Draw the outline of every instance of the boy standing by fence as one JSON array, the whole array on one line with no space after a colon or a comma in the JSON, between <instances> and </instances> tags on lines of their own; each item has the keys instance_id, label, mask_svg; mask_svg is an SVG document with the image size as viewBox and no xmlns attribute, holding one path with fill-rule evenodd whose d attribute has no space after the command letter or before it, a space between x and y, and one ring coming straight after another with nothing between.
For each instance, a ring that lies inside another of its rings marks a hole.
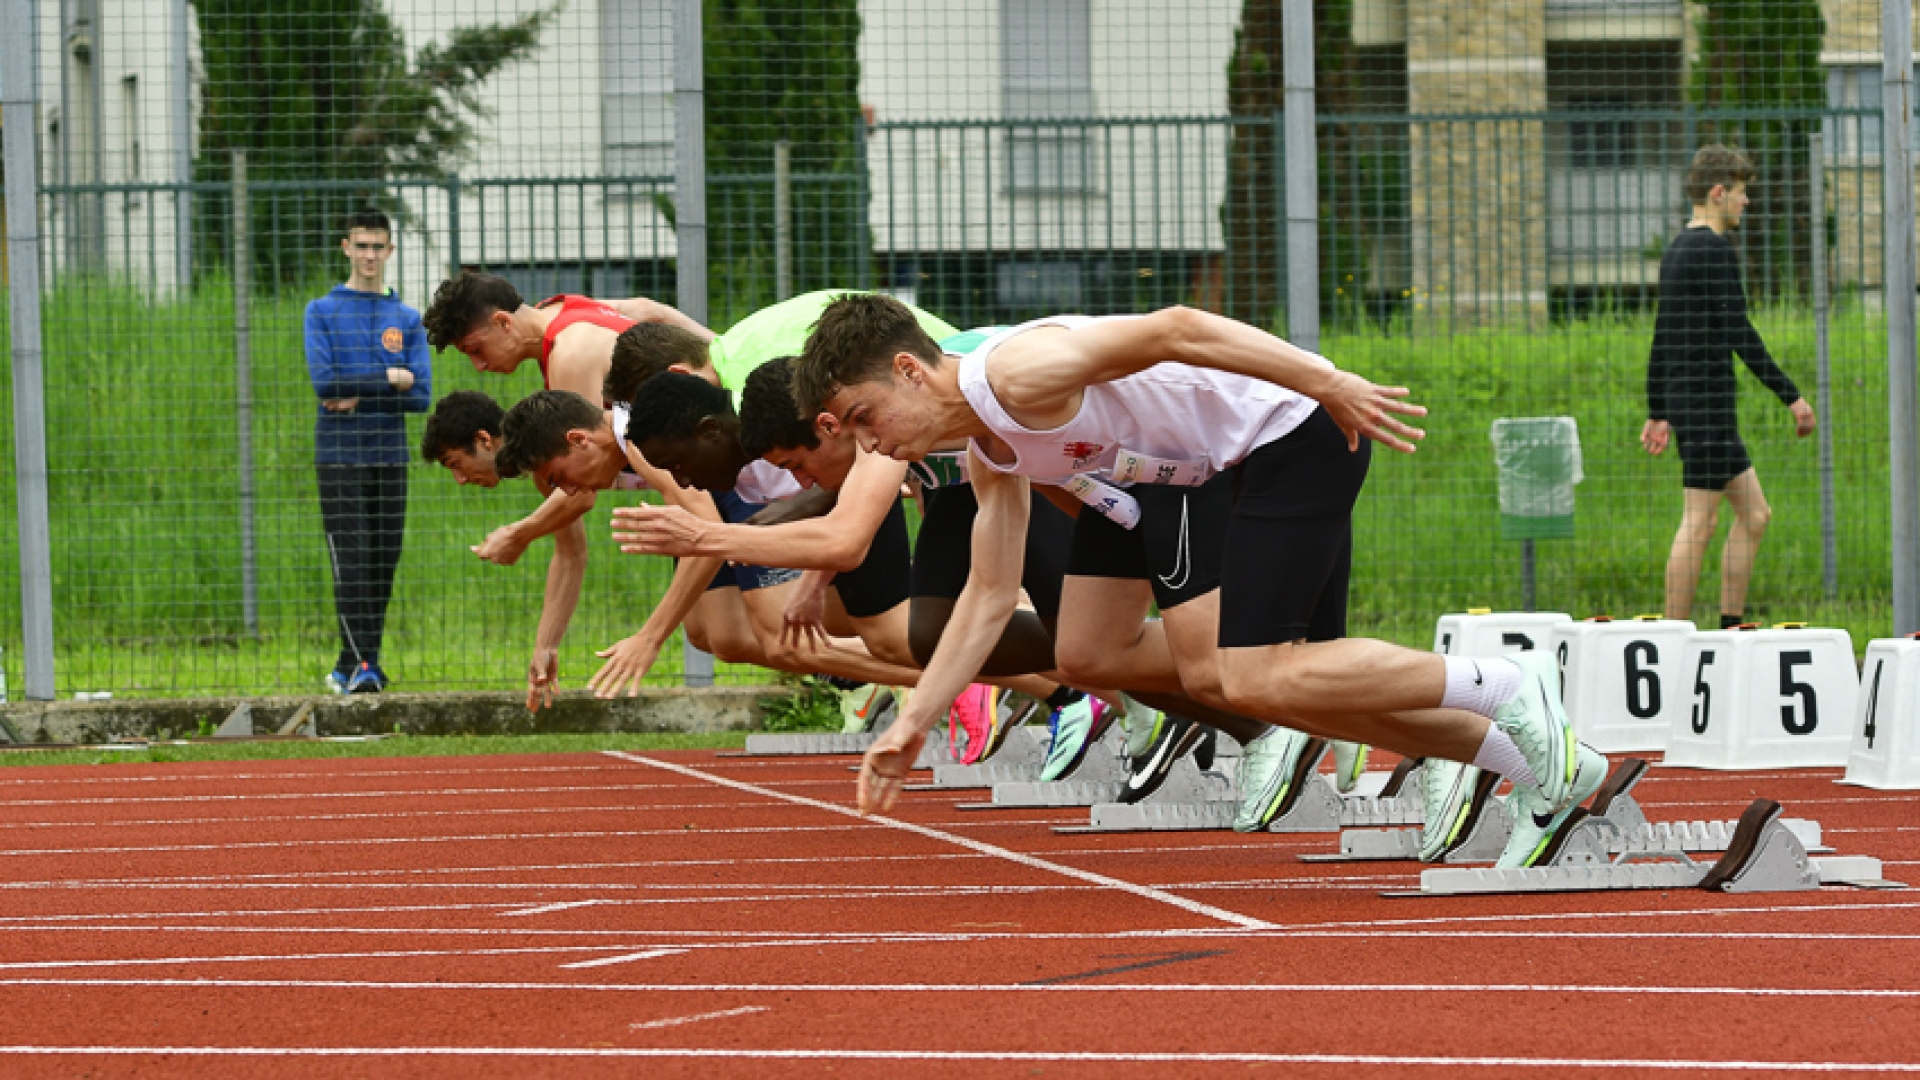
<instances>
[{"instance_id":1,"label":"boy standing by fence","mask_svg":"<svg viewBox=\"0 0 1920 1080\"><path fill-rule=\"evenodd\" d=\"M384 269L393 252L389 217L375 209L350 214L341 247L351 266L349 280L308 305L305 314L305 350L311 383L318 398L315 457L319 492L342 646L326 682L337 693L379 692L389 681L379 662L385 618L402 545L405 519L409 449L403 414L426 411L430 400L430 361L420 315L384 284Z\"/></svg>"},{"instance_id":2,"label":"boy standing by fence","mask_svg":"<svg viewBox=\"0 0 1920 1080\"><path fill-rule=\"evenodd\" d=\"M1687 619L1705 553L1715 530L1723 497L1733 508L1735 517L1723 550L1720 610L1722 628L1741 624L1753 562L1772 513L1737 428L1734 353L1792 411L1798 437L1814 431L1816 415L1785 372L1775 363L1749 319L1737 256L1726 234L1738 225L1749 200L1745 188L1755 173L1749 160L1738 150L1712 144L1696 152L1685 183L1693 214L1687 228L1666 249L1660 270L1658 307L1647 378L1648 416L1640 438L1648 453L1660 455L1672 437L1683 463L1684 512L1666 565L1664 611L1669 619Z\"/></svg>"}]
</instances>

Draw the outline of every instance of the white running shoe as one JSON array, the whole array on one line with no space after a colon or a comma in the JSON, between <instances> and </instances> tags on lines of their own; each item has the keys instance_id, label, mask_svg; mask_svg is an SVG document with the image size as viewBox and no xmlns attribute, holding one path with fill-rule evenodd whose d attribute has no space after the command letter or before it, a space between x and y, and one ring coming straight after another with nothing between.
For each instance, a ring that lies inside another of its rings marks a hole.
<instances>
[{"instance_id":1,"label":"white running shoe","mask_svg":"<svg viewBox=\"0 0 1920 1080\"><path fill-rule=\"evenodd\" d=\"M1495 709L1492 721L1515 742L1538 781L1538 791L1556 814L1580 800L1573 798L1573 782L1577 765L1576 740L1558 692L1557 662L1546 652L1529 651L1506 657L1521 668L1521 684L1513 697Z\"/></svg>"},{"instance_id":2,"label":"white running shoe","mask_svg":"<svg viewBox=\"0 0 1920 1080\"><path fill-rule=\"evenodd\" d=\"M1127 736L1126 753L1131 758L1143 758L1153 748L1167 719L1161 711L1141 703L1122 693L1121 698L1124 708L1120 718Z\"/></svg>"},{"instance_id":3,"label":"white running shoe","mask_svg":"<svg viewBox=\"0 0 1920 1080\"><path fill-rule=\"evenodd\" d=\"M1342 795L1352 792L1364 770L1369 751L1368 745L1344 741L1331 741L1331 745L1335 762L1334 777L1336 788Z\"/></svg>"},{"instance_id":4,"label":"white running shoe","mask_svg":"<svg viewBox=\"0 0 1920 1080\"><path fill-rule=\"evenodd\" d=\"M1464 841L1485 801L1501 778L1472 765L1438 758L1428 758L1421 762L1420 780L1424 818L1418 858L1423 862L1439 862Z\"/></svg>"},{"instance_id":5,"label":"white running shoe","mask_svg":"<svg viewBox=\"0 0 1920 1080\"><path fill-rule=\"evenodd\" d=\"M1232 826L1238 833L1262 831L1292 805L1324 755L1326 742L1296 731L1275 727L1245 745L1238 771L1242 799Z\"/></svg>"},{"instance_id":6,"label":"white running shoe","mask_svg":"<svg viewBox=\"0 0 1920 1080\"><path fill-rule=\"evenodd\" d=\"M1557 807L1535 787L1517 785L1506 803L1513 820L1513 831L1505 848L1496 864L1496 868L1519 868L1537 865L1556 837L1560 829L1580 803L1591 797L1604 781L1609 767L1606 757L1582 743L1576 743L1576 767L1568 799Z\"/></svg>"}]
</instances>

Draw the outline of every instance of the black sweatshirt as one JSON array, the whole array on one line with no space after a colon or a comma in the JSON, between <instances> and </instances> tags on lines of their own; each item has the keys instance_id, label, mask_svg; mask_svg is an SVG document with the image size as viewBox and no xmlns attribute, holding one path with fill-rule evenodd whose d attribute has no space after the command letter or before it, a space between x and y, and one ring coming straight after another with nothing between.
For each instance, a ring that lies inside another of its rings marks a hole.
<instances>
[{"instance_id":1,"label":"black sweatshirt","mask_svg":"<svg viewBox=\"0 0 1920 1080\"><path fill-rule=\"evenodd\" d=\"M1802 397L1792 380L1773 360L1748 317L1737 257L1731 242L1705 226L1685 229L1667 248L1661 263L1658 307L1647 378L1648 416L1687 431L1737 430L1736 390L1731 358L1735 352L1755 375L1787 406Z\"/></svg>"}]
</instances>

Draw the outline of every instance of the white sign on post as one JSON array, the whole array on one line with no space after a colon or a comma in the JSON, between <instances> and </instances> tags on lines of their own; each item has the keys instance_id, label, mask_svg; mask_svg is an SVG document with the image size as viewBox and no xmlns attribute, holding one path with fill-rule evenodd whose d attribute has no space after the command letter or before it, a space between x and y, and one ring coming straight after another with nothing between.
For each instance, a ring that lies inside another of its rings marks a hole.
<instances>
[{"instance_id":1,"label":"white sign on post","mask_svg":"<svg viewBox=\"0 0 1920 1080\"><path fill-rule=\"evenodd\" d=\"M1690 639L1676 685L1686 704L1673 714L1664 765L1725 769L1816 767L1846 765L1859 679L1847 631L1812 627L1697 632Z\"/></svg>"},{"instance_id":2,"label":"white sign on post","mask_svg":"<svg viewBox=\"0 0 1920 1080\"><path fill-rule=\"evenodd\" d=\"M1875 639L1868 646L1862 671L1844 782L1870 788L1904 790L1920 789L1920 638Z\"/></svg>"},{"instance_id":3,"label":"white sign on post","mask_svg":"<svg viewBox=\"0 0 1920 1080\"><path fill-rule=\"evenodd\" d=\"M1679 674L1686 647L1696 628L1690 621L1653 618L1618 620L1598 617L1555 627L1550 645L1560 666L1562 696L1578 738L1602 752L1652 751L1665 749L1674 714L1687 708Z\"/></svg>"}]
</instances>

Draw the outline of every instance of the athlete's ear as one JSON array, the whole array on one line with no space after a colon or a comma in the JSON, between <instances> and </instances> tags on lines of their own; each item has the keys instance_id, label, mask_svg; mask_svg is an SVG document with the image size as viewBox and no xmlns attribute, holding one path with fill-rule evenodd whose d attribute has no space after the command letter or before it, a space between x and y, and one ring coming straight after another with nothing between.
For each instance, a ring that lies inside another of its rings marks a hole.
<instances>
[{"instance_id":1,"label":"athlete's ear","mask_svg":"<svg viewBox=\"0 0 1920 1080\"><path fill-rule=\"evenodd\" d=\"M566 435L566 440L570 448L586 448L592 441L593 433L581 428L570 428Z\"/></svg>"},{"instance_id":2,"label":"athlete's ear","mask_svg":"<svg viewBox=\"0 0 1920 1080\"><path fill-rule=\"evenodd\" d=\"M695 430L696 435L699 439L710 442L719 439L722 433L719 420L716 416L710 414L703 417L697 422Z\"/></svg>"},{"instance_id":3,"label":"athlete's ear","mask_svg":"<svg viewBox=\"0 0 1920 1080\"><path fill-rule=\"evenodd\" d=\"M686 375L690 375L694 374L694 370L688 365L684 363L673 363L666 370L669 372Z\"/></svg>"},{"instance_id":4,"label":"athlete's ear","mask_svg":"<svg viewBox=\"0 0 1920 1080\"><path fill-rule=\"evenodd\" d=\"M487 318L488 322L503 330L510 329L513 317L511 313L496 308Z\"/></svg>"},{"instance_id":5,"label":"athlete's ear","mask_svg":"<svg viewBox=\"0 0 1920 1080\"><path fill-rule=\"evenodd\" d=\"M909 352L902 351L896 354L893 361L893 367L895 374L910 384L918 387L924 380L924 370L919 359Z\"/></svg>"},{"instance_id":6,"label":"athlete's ear","mask_svg":"<svg viewBox=\"0 0 1920 1080\"><path fill-rule=\"evenodd\" d=\"M492 433L482 430L477 433L470 452L482 452L493 451L497 453L501 440Z\"/></svg>"},{"instance_id":7,"label":"athlete's ear","mask_svg":"<svg viewBox=\"0 0 1920 1080\"><path fill-rule=\"evenodd\" d=\"M841 431L841 425L839 420L832 412L822 411L815 418L815 426L817 434L829 438L837 438Z\"/></svg>"}]
</instances>

